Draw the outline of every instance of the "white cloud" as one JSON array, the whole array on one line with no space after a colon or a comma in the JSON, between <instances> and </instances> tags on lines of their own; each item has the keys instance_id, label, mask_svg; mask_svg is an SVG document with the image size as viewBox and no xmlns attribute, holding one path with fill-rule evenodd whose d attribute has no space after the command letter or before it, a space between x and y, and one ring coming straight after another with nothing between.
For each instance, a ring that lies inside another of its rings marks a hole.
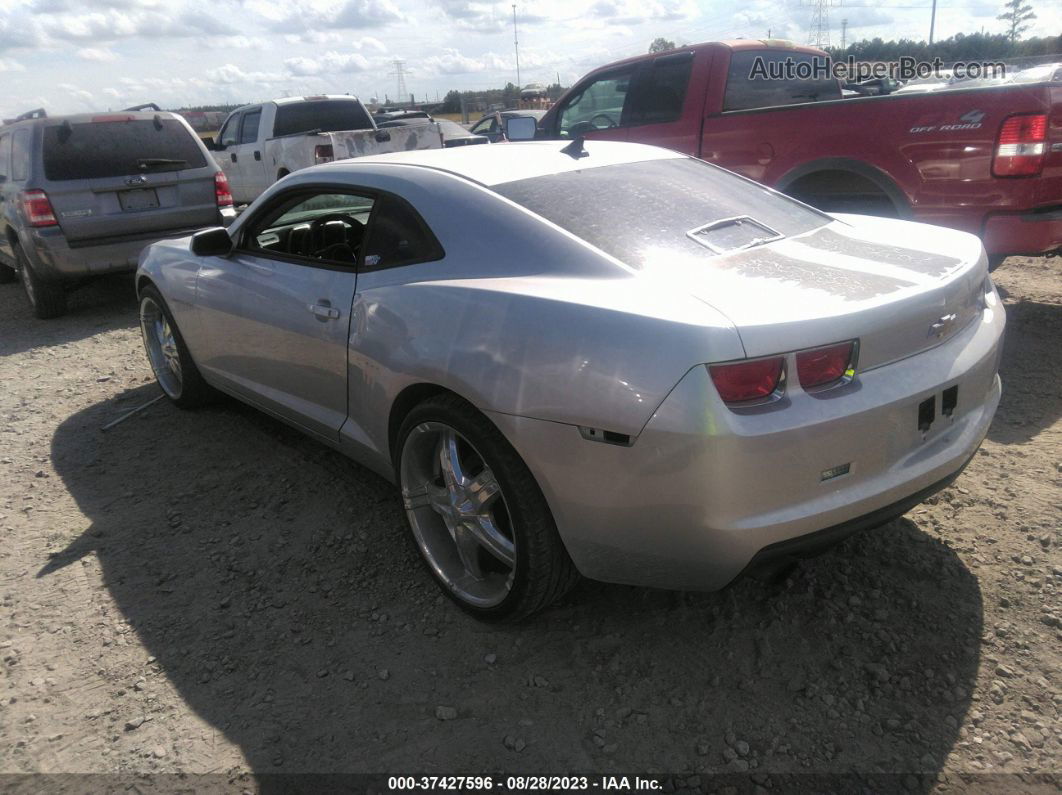
<instances>
[{"instance_id":1,"label":"white cloud","mask_svg":"<svg viewBox=\"0 0 1062 795\"><path fill-rule=\"evenodd\" d=\"M0 58L0 73L9 72L21 72L25 71L25 67L18 62L7 58Z\"/></svg>"},{"instance_id":2,"label":"white cloud","mask_svg":"<svg viewBox=\"0 0 1062 795\"><path fill-rule=\"evenodd\" d=\"M295 11L271 23L272 30L280 33L291 34L309 33L322 30L331 31L346 29L361 29L378 28L408 19L399 10L392 0L348 0L337 9L332 5L322 8L316 6L296 7Z\"/></svg>"},{"instance_id":3,"label":"white cloud","mask_svg":"<svg viewBox=\"0 0 1062 795\"><path fill-rule=\"evenodd\" d=\"M111 49L101 48L86 47L78 50L76 54L80 58L87 61L106 62L112 62L117 60L117 56Z\"/></svg>"},{"instance_id":4,"label":"white cloud","mask_svg":"<svg viewBox=\"0 0 1062 795\"><path fill-rule=\"evenodd\" d=\"M336 52L329 52L317 59L298 57L286 59L284 64L290 73L297 76L311 76L325 74L342 74L368 71L371 62L364 56L357 53L344 54Z\"/></svg>"}]
</instances>

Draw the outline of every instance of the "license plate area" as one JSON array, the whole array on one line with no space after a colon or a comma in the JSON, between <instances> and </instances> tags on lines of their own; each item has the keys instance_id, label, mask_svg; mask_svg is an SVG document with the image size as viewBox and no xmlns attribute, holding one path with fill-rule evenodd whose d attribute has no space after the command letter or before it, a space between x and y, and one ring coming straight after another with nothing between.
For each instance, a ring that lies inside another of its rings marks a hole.
<instances>
[{"instance_id":1,"label":"license plate area","mask_svg":"<svg viewBox=\"0 0 1062 795\"><path fill-rule=\"evenodd\" d=\"M160 205L156 189L138 189L136 190L122 191L118 193L119 202L123 211L130 212L140 211L159 208Z\"/></svg>"},{"instance_id":2,"label":"license plate area","mask_svg":"<svg viewBox=\"0 0 1062 795\"><path fill-rule=\"evenodd\" d=\"M953 420L959 405L959 385L954 385L944 390L940 395L931 395L919 403L917 409L917 424L918 430L924 439L930 433L948 425Z\"/></svg>"}]
</instances>

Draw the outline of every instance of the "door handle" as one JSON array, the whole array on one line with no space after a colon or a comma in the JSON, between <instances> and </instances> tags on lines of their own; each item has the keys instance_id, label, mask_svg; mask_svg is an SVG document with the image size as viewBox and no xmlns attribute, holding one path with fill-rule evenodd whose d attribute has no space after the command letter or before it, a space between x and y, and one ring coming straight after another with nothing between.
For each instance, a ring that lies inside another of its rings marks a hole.
<instances>
[{"instance_id":1,"label":"door handle","mask_svg":"<svg viewBox=\"0 0 1062 795\"><path fill-rule=\"evenodd\" d=\"M237 154L235 153L231 153L230 158L231 156L231 162L236 163L237 161Z\"/></svg>"},{"instance_id":2,"label":"door handle","mask_svg":"<svg viewBox=\"0 0 1062 795\"><path fill-rule=\"evenodd\" d=\"M262 158L261 151L254 151L254 159L257 161L261 161Z\"/></svg>"},{"instance_id":3,"label":"door handle","mask_svg":"<svg viewBox=\"0 0 1062 795\"><path fill-rule=\"evenodd\" d=\"M317 303L309 305L309 310L316 316L322 319L338 319L340 316L340 310L325 303Z\"/></svg>"}]
</instances>

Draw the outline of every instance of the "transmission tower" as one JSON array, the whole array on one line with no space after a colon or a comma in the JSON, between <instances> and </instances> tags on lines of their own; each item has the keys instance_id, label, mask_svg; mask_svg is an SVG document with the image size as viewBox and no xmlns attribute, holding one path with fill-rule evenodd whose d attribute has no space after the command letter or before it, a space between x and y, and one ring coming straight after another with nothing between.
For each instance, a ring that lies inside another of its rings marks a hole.
<instances>
[{"instance_id":1,"label":"transmission tower","mask_svg":"<svg viewBox=\"0 0 1062 795\"><path fill-rule=\"evenodd\" d=\"M404 102L408 97L408 93L405 81L405 62L400 59L396 59L392 62L393 68L392 75L395 79L396 91L396 97L398 102Z\"/></svg>"},{"instance_id":2,"label":"transmission tower","mask_svg":"<svg viewBox=\"0 0 1062 795\"><path fill-rule=\"evenodd\" d=\"M826 48L831 46L830 36L829 9L841 5L841 0L805 0L805 4L811 6L812 12L808 37L808 44L820 48Z\"/></svg>"}]
</instances>

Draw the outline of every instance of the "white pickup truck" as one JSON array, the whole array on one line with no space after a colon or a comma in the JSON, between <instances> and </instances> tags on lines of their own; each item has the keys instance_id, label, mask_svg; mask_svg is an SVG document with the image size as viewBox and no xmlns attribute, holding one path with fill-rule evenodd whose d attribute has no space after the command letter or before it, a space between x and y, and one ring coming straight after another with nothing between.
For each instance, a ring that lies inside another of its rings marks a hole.
<instances>
[{"instance_id":1,"label":"white pickup truck","mask_svg":"<svg viewBox=\"0 0 1062 795\"><path fill-rule=\"evenodd\" d=\"M323 95L319 96L282 98L236 109L227 117L216 139L208 144L216 161L226 174L236 204L245 204L253 200L279 179L296 170L337 159L397 151L443 148L442 135L437 123L379 130L360 99L347 95Z\"/></svg>"}]
</instances>

